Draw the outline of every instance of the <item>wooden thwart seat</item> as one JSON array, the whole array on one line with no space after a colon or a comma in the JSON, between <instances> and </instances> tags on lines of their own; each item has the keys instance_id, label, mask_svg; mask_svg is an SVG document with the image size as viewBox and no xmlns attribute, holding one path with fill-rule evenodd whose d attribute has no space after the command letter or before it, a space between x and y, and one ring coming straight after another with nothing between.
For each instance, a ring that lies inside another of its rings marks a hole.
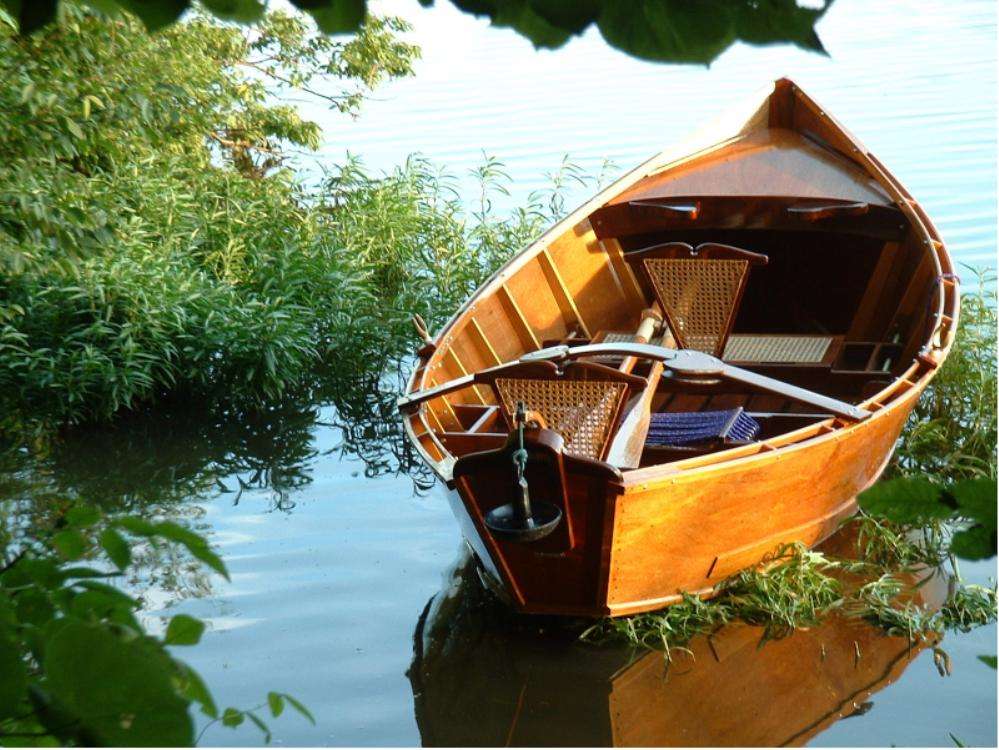
<instances>
[{"instance_id":1,"label":"wooden thwart seat","mask_svg":"<svg viewBox=\"0 0 999 750\"><path fill-rule=\"evenodd\" d=\"M733 334L728 337L722 359L732 362L802 364L831 364L833 355L839 350L832 346L837 337L826 335L770 334Z\"/></svg>"}]
</instances>

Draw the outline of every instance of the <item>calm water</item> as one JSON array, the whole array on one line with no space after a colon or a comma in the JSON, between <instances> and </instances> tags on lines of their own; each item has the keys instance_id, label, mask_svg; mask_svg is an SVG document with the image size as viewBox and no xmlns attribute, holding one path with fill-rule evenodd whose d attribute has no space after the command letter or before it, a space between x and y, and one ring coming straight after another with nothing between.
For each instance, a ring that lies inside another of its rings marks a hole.
<instances>
[{"instance_id":1,"label":"calm water","mask_svg":"<svg viewBox=\"0 0 999 750\"><path fill-rule=\"evenodd\" d=\"M201 645L177 653L202 672L223 705L255 706L268 690L290 691L317 715L317 727L291 716L274 721L275 744L412 745L422 742L488 744L603 744L614 738L648 743L805 742L822 745L950 745L949 731L969 745L996 745L996 673L976 658L996 651L994 626L945 640L954 675L941 678L929 652L906 654L894 641L833 624L757 650L753 634L735 633L721 647L695 643L695 655L663 679L661 663L623 650L586 648L554 633L539 635L495 615L463 574L458 531L439 489L416 494L404 447L389 423L353 419L331 407L275 413L263 423L171 415L72 439L22 480L28 490L98 494L120 505L152 505L168 515L189 517L207 530L224 555L233 580L200 577L165 560L151 561L157 577L148 593L151 623L160 615L187 611L211 623ZM347 149L385 170L418 150L462 177L487 152L502 159L515 182L511 203L542 186L565 152L594 172L606 157L628 168L718 112L730 96L744 94L783 74L791 76L867 143L925 205L959 262L996 265L996 15L994 2L838 2L818 27L829 58L784 47L731 49L709 68L656 66L624 58L592 34L557 52L535 52L525 40L442 6L426 12L402 3L385 9L409 14L425 53L415 78L384 88L357 122L328 121L323 159L338 161ZM202 744L255 745L262 739L253 729L208 729ZM982 582L995 575L995 562L964 566L967 577Z\"/></svg>"}]
</instances>

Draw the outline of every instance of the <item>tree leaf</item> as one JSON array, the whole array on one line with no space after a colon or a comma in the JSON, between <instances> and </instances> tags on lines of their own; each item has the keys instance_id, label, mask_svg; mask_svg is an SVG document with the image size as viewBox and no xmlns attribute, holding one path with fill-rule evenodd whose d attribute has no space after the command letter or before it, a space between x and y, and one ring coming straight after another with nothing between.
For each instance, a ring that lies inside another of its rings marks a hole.
<instances>
[{"instance_id":1,"label":"tree leaf","mask_svg":"<svg viewBox=\"0 0 999 750\"><path fill-rule=\"evenodd\" d=\"M953 513L953 509L941 502L942 490L939 486L926 479L909 477L903 477L877 483L859 495L858 500L861 508L870 515L887 519L899 523L917 523L928 520L949 518Z\"/></svg>"},{"instance_id":2,"label":"tree leaf","mask_svg":"<svg viewBox=\"0 0 999 750\"><path fill-rule=\"evenodd\" d=\"M309 720L312 725L315 725L315 719L311 712L299 701L289 694L285 693L280 694L294 709L308 720Z\"/></svg>"},{"instance_id":3,"label":"tree leaf","mask_svg":"<svg viewBox=\"0 0 999 750\"><path fill-rule=\"evenodd\" d=\"M977 478L961 480L953 484L949 489L957 504L961 516L968 518L983 526L990 531L995 532L997 525L997 481L993 478Z\"/></svg>"},{"instance_id":4,"label":"tree leaf","mask_svg":"<svg viewBox=\"0 0 999 750\"><path fill-rule=\"evenodd\" d=\"M231 727L237 727L243 723L245 718L244 713L232 707L230 707L225 709L222 715L222 722L224 726Z\"/></svg>"},{"instance_id":5,"label":"tree leaf","mask_svg":"<svg viewBox=\"0 0 999 750\"><path fill-rule=\"evenodd\" d=\"M85 139L85 133L75 121L68 117L64 118L67 129L78 139Z\"/></svg>"},{"instance_id":6,"label":"tree leaf","mask_svg":"<svg viewBox=\"0 0 999 750\"><path fill-rule=\"evenodd\" d=\"M956 532L951 539L950 551L959 557L968 560L979 560L991 558L996 554L996 531L990 531L983 526L976 524L969 528Z\"/></svg>"},{"instance_id":7,"label":"tree leaf","mask_svg":"<svg viewBox=\"0 0 999 750\"><path fill-rule=\"evenodd\" d=\"M67 710L78 718L82 730L97 744L115 746L190 746L194 739L194 727L187 710L187 701L176 693L173 686L174 664L156 643L145 638L123 639L115 636L108 628L72 620L54 631L45 644L44 666L49 691Z\"/></svg>"},{"instance_id":8,"label":"tree leaf","mask_svg":"<svg viewBox=\"0 0 999 750\"><path fill-rule=\"evenodd\" d=\"M4 4L8 9L12 16L17 20L19 29L22 34L28 34L40 28L53 20L55 16L58 0L5 0Z\"/></svg>"},{"instance_id":9,"label":"tree leaf","mask_svg":"<svg viewBox=\"0 0 999 750\"><path fill-rule=\"evenodd\" d=\"M229 574L222 560L212 551L208 542L198 534L176 523L168 521L153 523L134 516L127 516L115 521L116 525L136 535L151 538L161 538L181 544L186 547L192 556L206 564L229 580Z\"/></svg>"},{"instance_id":10,"label":"tree leaf","mask_svg":"<svg viewBox=\"0 0 999 750\"><path fill-rule=\"evenodd\" d=\"M27 693L27 673L23 656L15 641L7 635L4 631L0 630L0 719L14 715L20 710Z\"/></svg>"},{"instance_id":11,"label":"tree leaf","mask_svg":"<svg viewBox=\"0 0 999 750\"><path fill-rule=\"evenodd\" d=\"M119 570L123 570L129 566L131 562L131 550L130 546L123 536L111 528L104 530L100 536L100 544L112 562Z\"/></svg>"},{"instance_id":12,"label":"tree leaf","mask_svg":"<svg viewBox=\"0 0 999 750\"><path fill-rule=\"evenodd\" d=\"M264 733L264 741L268 744L271 742L272 736L268 726L264 721L252 711L247 711L246 716Z\"/></svg>"},{"instance_id":13,"label":"tree leaf","mask_svg":"<svg viewBox=\"0 0 999 750\"><path fill-rule=\"evenodd\" d=\"M366 5L365 0L313 0L292 0L292 4L309 13L315 20L320 29L326 34L335 34L351 32L357 30L363 21L366 13Z\"/></svg>"},{"instance_id":14,"label":"tree leaf","mask_svg":"<svg viewBox=\"0 0 999 750\"><path fill-rule=\"evenodd\" d=\"M257 0L202 0L202 4L216 16L225 19L245 23L257 20L262 16L265 9L263 4Z\"/></svg>"},{"instance_id":15,"label":"tree leaf","mask_svg":"<svg viewBox=\"0 0 999 750\"><path fill-rule=\"evenodd\" d=\"M171 618L167 628L164 640L168 645L197 645L205 629L205 623L199 619L183 614L178 614Z\"/></svg>"},{"instance_id":16,"label":"tree leaf","mask_svg":"<svg viewBox=\"0 0 999 750\"><path fill-rule=\"evenodd\" d=\"M93 506L82 504L78 504L71 508L67 513L65 518L68 525L76 527L88 527L94 525L100 520L101 514L99 510Z\"/></svg>"},{"instance_id":17,"label":"tree leaf","mask_svg":"<svg viewBox=\"0 0 999 750\"><path fill-rule=\"evenodd\" d=\"M280 693L273 692L268 692L267 699L271 714L274 718L278 718L282 713L284 709L284 701Z\"/></svg>"},{"instance_id":18,"label":"tree leaf","mask_svg":"<svg viewBox=\"0 0 999 750\"><path fill-rule=\"evenodd\" d=\"M186 547L192 556L201 561L229 580L229 574L221 558L211 550L209 543L204 538L192 531L173 522L166 521L155 524L155 535L181 544Z\"/></svg>"},{"instance_id":19,"label":"tree leaf","mask_svg":"<svg viewBox=\"0 0 999 750\"><path fill-rule=\"evenodd\" d=\"M52 545L62 558L66 560L76 560L80 558L85 554L87 547L87 543L82 534L74 529L66 529L55 534L51 540Z\"/></svg>"},{"instance_id":20,"label":"tree leaf","mask_svg":"<svg viewBox=\"0 0 999 750\"><path fill-rule=\"evenodd\" d=\"M176 21L189 5L189 0L116 0L119 4L137 16L143 23L149 31L155 31Z\"/></svg>"},{"instance_id":21,"label":"tree leaf","mask_svg":"<svg viewBox=\"0 0 999 750\"><path fill-rule=\"evenodd\" d=\"M997 655L978 655L978 660L995 670L997 669Z\"/></svg>"},{"instance_id":22,"label":"tree leaf","mask_svg":"<svg viewBox=\"0 0 999 750\"><path fill-rule=\"evenodd\" d=\"M179 665L184 682L183 694L201 706L202 713L213 719L218 719L218 710L210 691L200 674L188 665L181 662L175 662Z\"/></svg>"}]
</instances>

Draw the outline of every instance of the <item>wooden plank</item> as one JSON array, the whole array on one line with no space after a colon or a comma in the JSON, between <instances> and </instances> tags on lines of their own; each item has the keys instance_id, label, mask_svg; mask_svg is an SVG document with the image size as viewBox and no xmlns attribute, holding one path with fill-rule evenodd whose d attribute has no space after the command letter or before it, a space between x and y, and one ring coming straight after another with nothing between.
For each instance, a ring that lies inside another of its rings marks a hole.
<instances>
[{"instance_id":1,"label":"wooden plank","mask_svg":"<svg viewBox=\"0 0 999 750\"><path fill-rule=\"evenodd\" d=\"M625 259L620 243L615 239L607 239L600 242L607 254L614 277L623 296L629 298L642 307L647 305L646 297L632 269Z\"/></svg>"},{"instance_id":2,"label":"wooden plank","mask_svg":"<svg viewBox=\"0 0 999 750\"><path fill-rule=\"evenodd\" d=\"M499 357L485 333L474 316L469 319L470 329L475 332L484 349L490 356L495 364L502 364L503 361Z\"/></svg>"},{"instance_id":3,"label":"wooden plank","mask_svg":"<svg viewBox=\"0 0 999 750\"><path fill-rule=\"evenodd\" d=\"M634 318L639 304L630 294L623 289L614 271L609 255L588 223L586 222L549 245L548 252L574 301L579 314L590 327L591 336L597 328L609 328L619 325L628 326Z\"/></svg>"},{"instance_id":4,"label":"wooden plank","mask_svg":"<svg viewBox=\"0 0 999 750\"><path fill-rule=\"evenodd\" d=\"M539 264L543 271L553 295L562 310L569 328L574 324L578 325L586 338L592 337L590 331L580 313L575 301L562 276L555 264L548 249L544 247L538 256Z\"/></svg>"},{"instance_id":5,"label":"wooden plank","mask_svg":"<svg viewBox=\"0 0 999 750\"><path fill-rule=\"evenodd\" d=\"M879 301L883 296L888 278L899 251L899 244L894 242L887 242L882 248L876 265L860 303L856 311L848 333L845 339L854 341L861 340L869 340L875 336L873 321L874 315Z\"/></svg>"},{"instance_id":6,"label":"wooden plank","mask_svg":"<svg viewBox=\"0 0 999 750\"><path fill-rule=\"evenodd\" d=\"M498 295L511 315L511 320L515 322L518 333L526 344L525 349L529 351L541 348L541 343L533 329L530 325L506 284L502 284L498 290Z\"/></svg>"},{"instance_id":7,"label":"wooden plank","mask_svg":"<svg viewBox=\"0 0 999 750\"><path fill-rule=\"evenodd\" d=\"M449 356L457 368L459 373L459 377L464 377L469 375L469 371L457 353L452 345L446 349L445 355ZM488 404L492 402L489 399L485 398L477 385L473 385L472 390L481 404Z\"/></svg>"}]
</instances>

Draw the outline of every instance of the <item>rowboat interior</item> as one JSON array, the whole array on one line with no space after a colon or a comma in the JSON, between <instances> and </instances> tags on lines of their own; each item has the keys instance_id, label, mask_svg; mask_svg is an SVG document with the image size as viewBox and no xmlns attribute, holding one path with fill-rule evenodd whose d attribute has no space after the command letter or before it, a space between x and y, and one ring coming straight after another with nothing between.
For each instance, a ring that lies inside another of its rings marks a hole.
<instances>
[{"instance_id":1,"label":"rowboat interior","mask_svg":"<svg viewBox=\"0 0 999 750\"><path fill-rule=\"evenodd\" d=\"M679 505L660 496L667 483L755 458L760 467L793 448L844 439L866 424L867 443L859 438L855 450L869 453L867 460L830 468L828 496L810 516L788 511L792 517L729 541L737 566L759 558L766 544L796 539L816 543L855 508L853 496L880 473L915 399L946 356L956 325L959 285L940 237L920 206L876 158L797 86L783 78L763 97L687 144L652 157L563 220L489 279L435 338L418 324L425 343L400 408L410 438L424 460L465 500L459 518L481 557L505 558L493 571L511 587L513 574L506 563L521 554L505 541L492 539L482 520L496 501L484 499L510 473L508 457L499 456L525 420L528 433L560 461L562 491L553 490L563 528L538 548L551 554L601 544L599 612L634 611L664 602L688 585L704 589L718 573L663 583L669 592L639 586L624 609L606 608L615 586L611 552L625 535L621 505L600 519L571 504L580 491L566 476L599 476L610 495L660 491L659 505ZM724 505L694 491L705 519ZM770 484L760 475L743 477L775 492L803 488ZM842 459L842 449L813 456L813 462ZM580 542L590 523L603 541ZM725 555L708 551L704 560L719 560Z\"/></svg>"}]
</instances>

